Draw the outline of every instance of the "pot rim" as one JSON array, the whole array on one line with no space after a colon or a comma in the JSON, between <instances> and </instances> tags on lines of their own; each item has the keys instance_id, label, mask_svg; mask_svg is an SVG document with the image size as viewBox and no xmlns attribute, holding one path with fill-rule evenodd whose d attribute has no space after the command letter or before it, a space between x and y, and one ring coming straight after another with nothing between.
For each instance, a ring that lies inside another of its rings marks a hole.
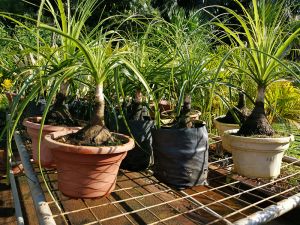
<instances>
[{"instance_id":1,"label":"pot rim","mask_svg":"<svg viewBox=\"0 0 300 225\"><path fill-rule=\"evenodd\" d=\"M237 139L242 140L249 142L256 142L261 143L270 142L285 143L294 141L294 136L293 134L289 134L289 136L277 137L253 137L249 136L245 137L246 136L241 136L233 135L233 133L237 133L239 129L233 129L225 131L224 132L224 136L230 136L230 137L233 141L234 139L237 140Z\"/></svg>"},{"instance_id":2,"label":"pot rim","mask_svg":"<svg viewBox=\"0 0 300 225\"><path fill-rule=\"evenodd\" d=\"M87 154L91 155L104 154L113 154L126 152L133 149L135 145L134 140L128 136L127 136L123 134L111 132L114 134L124 139L125 139L129 140L124 144L113 146L98 146L100 147L92 146L82 146L63 143L57 141L52 138L57 138L65 135L68 134L77 132L78 130L72 129L74 130L68 129L70 130L64 130L53 132L49 134L45 135L45 140L50 149L56 151L60 151L78 154Z\"/></svg>"},{"instance_id":3,"label":"pot rim","mask_svg":"<svg viewBox=\"0 0 300 225\"><path fill-rule=\"evenodd\" d=\"M231 126L236 126L240 124L236 123L224 123L219 121L218 119L224 118L226 115L221 115L219 116L214 118L213 120L215 124L217 123L222 124L226 124L228 126L233 125Z\"/></svg>"},{"instance_id":4,"label":"pot rim","mask_svg":"<svg viewBox=\"0 0 300 225\"><path fill-rule=\"evenodd\" d=\"M22 124L26 127L29 128L37 130L40 130L41 124L36 122L30 121L31 120L41 121L42 119L42 117L40 116L32 116L34 117L29 117L25 118ZM71 127L60 125L54 125L44 124L43 129L46 130L53 131L53 132L62 130L63 129L81 129L81 127Z\"/></svg>"}]
</instances>

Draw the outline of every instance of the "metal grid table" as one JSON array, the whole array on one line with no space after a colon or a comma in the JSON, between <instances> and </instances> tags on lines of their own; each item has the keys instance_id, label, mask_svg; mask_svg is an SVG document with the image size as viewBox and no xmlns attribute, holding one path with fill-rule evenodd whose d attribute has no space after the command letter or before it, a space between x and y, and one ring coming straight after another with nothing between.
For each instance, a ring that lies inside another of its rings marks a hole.
<instances>
[{"instance_id":1,"label":"metal grid table","mask_svg":"<svg viewBox=\"0 0 300 225\"><path fill-rule=\"evenodd\" d=\"M44 170L46 180L61 209L60 211L57 206L47 192L44 183L41 178L41 173L36 166L35 171L45 195L45 198L52 212L53 218L57 224L107 224L111 225L134 224L170 224L174 225L179 224L229 224L237 221L255 213L263 211L265 208L276 205L279 202L292 196L298 195L300 188L299 182L300 178L300 171L298 167L300 164L300 160L282 163L282 174L275 180L251 179L233 174L232 171L233 166L231 156L224 157L221 152L215 150L210 152L208 180L209 185L190 188L183 191L177 191L160 182L153 176L151 171L135 172L120 170L117 181L116 188L109 196L94 200L80 199L71 199L61 194L57 187L57 174L56 170ZM218 144L214 142L214 149L219 149Z\"/></svg>"}]
</instances>

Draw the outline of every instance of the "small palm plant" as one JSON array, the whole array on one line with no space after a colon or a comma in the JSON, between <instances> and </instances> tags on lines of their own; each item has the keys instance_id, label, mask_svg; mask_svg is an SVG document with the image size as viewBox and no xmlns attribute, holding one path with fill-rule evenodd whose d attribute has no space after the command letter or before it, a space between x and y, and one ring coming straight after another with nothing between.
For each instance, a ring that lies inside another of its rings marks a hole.
<instances>
[{"instance_id":1,"label":"small palm plant","mask_svg":"<svg viewBox=\"0 0 300 225\"><path fill-rule=\"evenodd\" d=\"M245 120L249 114L249 110L246 105L246 97L250 97L245 94L246 85L250 83L245 74L241 73L239 68L243 68L247 65L244 59L245 57L245 53L236 51L231 55L226 62L226 71L227 71L226 75L222 81L229 85L229 90L230 100L232 96L232 91L238 91L238 102L236 106L231 106L230 102L230 101L226 100L222 95L218 94L225 104L230 107L225 117L218 119L218 121L225 123L238 124L242 124ZM252 100L251 98L248 99ZM228 49L230 48L225 48Z\"/></svg>"},{"instance_id":2,"label":"small palm plant","mask_svg":"<svg viewBox=\"0 0 300 225\"><path fill-rule=\"evenodd\" d=\"M89 33L87 35L76 38L73 37L69 34L59 29L41 23L39 27L53 32L64 37L73 43L79 50L77 57L77 70L72 73L70 77L76 77L81 73L85 74L88 76L92 77L95 83L94 91L95 95L95 112L89 124L72 136L73 143L79 143L83 145L102 145L106 143L111 143L115 141L114 138L105 125L105 118L104 114L105 110L105 98L104 94L105 82L109 77L113 78L113 73L118 67L123 66L134 72L134 73L145 87L147 92L150 92L150 88L145 80L132 63L129 62L125 57L128 53L126 45L127 45L126 40L117 32L113 30L105 29L103 24L108 21L104 20L99 22L97 27L100 30L94 29ZM50 96L57 90L53 89ZM58 85L62 83L57 83Z\"/></svg>"},{"instance_id":3,"label":"small palm plant","mask_svg":"<svg viewBox=\"0 0 300 225\"><path fill-rule=\"evenodd\" d=\"M67 0L66 4L62 1L58 1L54 4L47 0L41 2L38 23L43 19L42 9L45 8L52 16L54 27L75 39L79 39L83 34L83 32L86 28L86 23L91 14L96 7L97 3L97 0L83 1L78 3L76 10L72 10L71 2ZM77 46L69 39L61 35L52 34L52 47L55 52L51 55L52 61L51 69L50 73L53 73L73 64L73 60L76 60ZM66 96L69 88L69 82L67 78L61 83L59 92L56 96L56 100L47 117L48 122L69 125L76 125L76 123L73 119L68 109L65 105ZM74 73L71 69L68 73Z\"/></svg>"},{"instance_id":4,"label":"small palm plant","mask_svg":"<svg viewBox=\"0 0 300 225\"><path fill-rule=\"evenodd\" d=\"M133 17L132 20L139 25L139 30L135 32L131 31L128 35L131 42L127 49L132 53L127 58L137 69L143 76L146 79L147 83L157 90L162 89L161 85L163 80L169 72L169 68L167 68L168 63L172 60L171 56L167 54L167 44L165 40L168 24L160 18L144 18L146 17L138 18ZM132 103L131 116L127 116L134 118L141 118L141 109L144 90L139 78L135 76L133 71L129 70L123 72L123 79L116 80L116 82L121 82L125 89L121 91L123 99L127 99L125 95L134 96ZM162 91L158 91L157 100L161 98ZM150 102L149 97L147 102ZM144 19L147 23L143 22ZM149 107L150 111L151 107Z\"/></svg>"},{"instance_id":5,"label":"small palm plant","mask_svg":"<svg viewBox=\"0 0 300 225\"><path fill-rule=\"evenodd\" d=\"M237 51L245 52L245 67L238 67L238 72L243 75L247 76L257 84L257 95L253 111L241 127L238 134L245 136L256 135L265 135L270 136L274 134L274 130L269 123L266 117L265 108L265 96L266 88L272 83L277 80L287 76L289 74L297 76L287 65L288 61L283 62L284 58L287 54L290 46L300 32L300 27L293 32L289 28L289 9L284 2L274 3L273 1L263 0L262 1L252 0L252 4L249 11L237 0L235 0L242 10L244 15L239 15L229 8L219 6L228 12L237 22L237 24L231 24L218 21L212 23L220 28L232 41L235 46L227 56L228 57L232 52Z\"/></svg>"},{"instance_id":6,"label":"small palm plant","mask_svg":"<svg viewBox=\"0 0 300 225\"><path fill-rule=\"evenodd\" d=\"M170 77L170 90L174 91L178 101L176 111L177 122L176 126L181 127L186 127L190 128L194 126L190 118L192 106L192 98L196 96L209 99L211 95L205 96L201 92L206 89L213 88L216 80L215 80L212 72L207 69L209 64L210 64L215 56L210 53L211 40L209 37L206 24L199 26L199 12L196 12L188 18L185 18L179 13L177 18L173 27L173 37L169 38L174 40L174 53L175 57L173 64L172 73Z\"/></svg>"}]
</instances>

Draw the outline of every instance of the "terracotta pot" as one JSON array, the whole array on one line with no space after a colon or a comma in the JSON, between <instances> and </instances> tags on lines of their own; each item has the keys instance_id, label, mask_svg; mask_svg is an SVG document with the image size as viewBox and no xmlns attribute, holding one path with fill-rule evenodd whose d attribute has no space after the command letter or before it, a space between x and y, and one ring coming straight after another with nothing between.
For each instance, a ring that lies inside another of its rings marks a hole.
<instances>
[{"instance_id":1,"label":"terracotta pot","mask_svg":"<svg viewBox=\"0 0 300 225\"><path fill-rule=\"evenodd\" d=\"M294 136L290 135L287 137L272 138L270 137L264 138L248 137L233 135L239 130L235 129L236 130L229 130L224 132L224 138L227 142L232 152L234 167L234 169L238 174L252 178L276 178L280 173L281 164L285 149L286 150L289 148L290 142L294 140Z\"/></svg>"},{"instance_id":2,"label":"terracotta pot","mask_svg":"<svg viewBox=\"0 0 300 225\"><path fill-rule=\"evenodd\" d=\"M230 147L228 142L226 141L229 139L224 139L223 136L225 131L235 129L239 129L239 124L232 124L220 122L218 119L224 118L226 116L224 115L217 117L214 120L214 124L217 130L219 135L220 135L222 142L222 146L224 150L231 153Z\"/></svg>"},{"instance_id":3,"label":"terracotta pot","mask_svg":"<svg viewBox=\"0 0 300 225\"><path fill-rule=\"evenodd\" d=\"M122 134L116 134L119 138L124 140L127 143L116 146L103 146L99 147L85 146L78 146L59 142L54 139L76 131L65 130L63 131L59 131L45 136L45 140L47 144L52 151L57 166L58 176L58 188L64 195L75 198L95 198L105 196L111 193L115 187L116 179L120 164L126 155L128 150L134 149L134 140Z\"/></svg>"},{"instance_id":4,"label":"terracotta pot","mask_svg":"<svg viewBox=\"0 0 300 225\"><path fill-rule=\"evenodd\" d=\"M52 168L50 167L55 167L55 165L52 153L49 149L47 145L44 140L45 135L56 131L72 129L80 129L78 126L77 128L73 127L56 126L50 125L44 125L42 134L40 157L41 166L43 167ZM28 135L29 135L32 141L32 146L33 158L36 163L38 163L39 159L38 158L38 139L40 128L40 122L42 118L43 117L28 117L30 118L26 118L23 122L23 125L26 127Z\"/></svg>"}]
</instances>

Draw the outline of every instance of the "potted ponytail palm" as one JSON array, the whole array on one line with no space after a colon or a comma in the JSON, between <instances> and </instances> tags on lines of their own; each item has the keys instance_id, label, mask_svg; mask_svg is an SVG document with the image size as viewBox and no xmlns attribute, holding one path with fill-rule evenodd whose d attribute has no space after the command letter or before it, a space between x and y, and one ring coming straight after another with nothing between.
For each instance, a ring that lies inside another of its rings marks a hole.
<instances>
[{"instance_id":1,"label":"potted ponytail palm","mask_svg":"<svg viewBox=\"0 0 300 225\"><path fill-rule=\"evenodd\" d=\"M103 24L106 20L99 22L98 26L86 35L82 35L76 39L67 33L59 29L40 23L38 28L48 30L64 37L73 43L78 48L77 57L77 61L74 60L72 66L78 67L70 74L66 75L70 79L82 74L92 77L95 83L94 89L95 97L95 112L88 125L78 131L62 131L53 133L44 137L47 144L52 151L58 170L58 187L61 192L68 196L78 198L92 198L104 196L110 193L115 187L117 173L122 160L126 155L127 151L134 147L134 141L127 136L120 134L110 132L106 127L104 119L105 101L103 92L106 79L113 75L114 70L121 66L125 66L131 70L145 84L143 78L131 63L124 57L129 54L126 50L126 41L116 31L104 29ZM56 83L54 88L51 91L47 100L46 113L52 99L59 86L63 81L65 77L61 77ZM146 84L146 91L151 91Z\"/></svg>"},{"instance_id":2,"label":"potted ponytail palm","mask_svg":"<svg viewBox=\"0 0 300 225\"><path fill-rule=\"evenodd\" d=\"M121 168L133 171L143 170L154 164L153 163L152 138L151 131L154 127L154 121L150 117L150 109L146 107L149 100L142 94L145 92L138 78L135 76L133 71L127 70L125 73L123 72L121 77L115 75L116 91L119 109L118 124L119 132L133 137L136 143L135 148L127 154L121 165ZM138 70L149 83L155 84L155 78L164 72L164 65L170 60L163 52L163 47L160 48L154 47L156 43L161 43L164 36L158 33L157 30L162 31L165 27L165 22L158 18L141 18L140 22L137 18L133 17L131 21L140 25L139 29L144 31L137 34L130 33L129 39L134 41L128 47L132 53L129 59L131 63L135 65ZM148 20L147 25L141 22L144 19ZM132 99L128 99L128 96L133 96ZM119 99L123 99L122 105Z\"/></svg>"},{"instance_id":3,"label":"potted ponytail palm","mask_svg":"<svg viewBox=\"0 0 300 225\"><path fill-rule=\"evenodd\" d=\"M39 147L39 134L41 127L41 121L43 119L39 116L29 117L24 120L23 125L27 128L27 132L32 140L33 158L35 162L39 162L42 167L55 167L55 165L52 153L48 148L44 141L44 136L52 132L68 129L73 129L79 125L72 117L68 109L65 104L65 101L69 84L67 78L61 83L54 103L51 107L46 119L46 124L42 129L43 131L42 135L41 144ZM41 43L40 36L39 37L38 45L39 56L35 62L36 67L44 68L43 75L39 75L49 82L54 74L65 76L73 72L75 68L72 68L72 61L76 59L76 45L70 40L62 36L52 35L51 43ZM96 5L96 0L90 0L92 1L78 3L78 8L72 16L70 10L66 11L65 6L60 0L53 4L48 1L44 2L53 19L54 25L56 27L63 32L75 39L79 38L84 28L85 23L90 16L90 13ZM58 8L59 16L57 14L55 8ZM66 6L70 8L70 2ZM49 37L51 33L47 31ZM44 86L39 89L43 90ZM61 46L57 46L59 42Z\"/></svg>"},{"instance_id":4,"label":"potted ponytail palm","mask_svg":"<svg viewBox=\"0 0 300 225\"><path fill-rule=\"evenodd\" d=\"M152 131L153 141L154 165L154 175L161 181L177 189L182 189L193 186L206 184L208 168L208 134L204 123L191 120L192 99L195 95L200 93L204 88L210 86L212 78L206 68L210 58L206 56L209 49L206 40L205 31L202 27L194 26L198 28L188 33L186 27L190 21L191 18L184 21L184 23L173 27L170 24L172 31L170 36L165 40L172 40L171 49L168 54L173 53L173 61L167 66L171 67L170 72L169 79L165 79L171 91L171 96L177 96L177 107L174 113L176 118L173 123L162 127L159 126Z\"/></svg>"},{"instance_id":5,"label":"potted ponytail palm","mask_svg":"<svg viewBox=\"0 0 300 225\"><path fill-rule=\"evenodd\" d=\"M78 59L81 66L87 71L80 71L93 77L95 82L95 113L92 117L90 123L79 131L75 133L68 131L55 132L50 135L46 135L45 139L49 147L53 152L58 171L58 188L67 196L79 198L91 198L100 197L109 194L114 188L117 174L121 161L126 155L127 151L134 147L134 141L130 138L124 135L109 132L105 125L104 119L105 101L103 92L105 80L120 63L122 56L125 52L117 45L113 47L115 43L121 43L121 38L114 35L118 35L112 31L101 31L94 36L94 40L88 42L84 42L73 38L64 33L59 30L44 24L40 24L41 28L50 30L71 39L78 47L84 61L82 63L80 58Z\"/></svg>"},{"instance_id":6,"label":"potted ponytail palm","mask_svg":"<svg viewBox=\"0 0 300 225\"><path fill-rule=\"evenodd\" d=\"M284 1L277 3L265 0L260 1L252 0L252 4L249 11L237 0L235 1L241 8L244 13L243 15L236 14L233 10L223 7L238 23L236 26L222 22L214 22L214 24L222 29L231 39L236 47L231 50L227 57L235 51L241 51L245 53L245 65L238 68L239 73L247 76L255 82L257 86L257 94L254 108L239 130L235 130L225 131L224 138L228 144L229 142L232 153L236 172L242 175L251 177L276 178L280 173L281 161L285 150L289 147L289 143L293 140L293 135L286 135L275 132L267 120L265 110L265 92L268 86L275 81L291 75L298 76L289 67L289 61L283 61L293 40L299 36L300 28L296 29L293 33L289 24L288 9ZM234 30L238 27L239 31Z\"/></svg>"},{"instance_id":7,"label":"potted ponytail palm","mask_svg":"<svg viewBox=\"0 0 300 225\"><path fill-rule=\"evenodd\" d=\"M47 96L47 92L55 82L55 78L65 77L64 82L61 83L59 92L55 102L46 118L46 126L41 125L42 118L38 116L33 116L25 119L23 123L32 141L33 158L35 162L44 167L50 167L54 166L53 158L51 152L44 143L43 137L50 132L66 129L66 126L76 126L78 125L72 118L67 108L64 103L68 86L67 78L74 72L75 67L72 68L72 61L76 58L77 48L70 40L64 37L58 38L54 35L50 36L50 32L46 31L36 32L36 19L31 18L23 15L15 15L8 13L2 12L1 16L17 24L20 28L26 32L23 38L5 39L7 41L18 45L22 51L22 61L17 56L18 70L17 68L18 75L16 83L20 83L19 93L14 102L11 113L12 118L17 118L12 126L14 130L21 115L26 107L31 108L35 104L30 104L33 99L40 95ZM53 17L53 22L54 26L76 39L80 36L85 23L96 4L96 0L92 0L79 3L78 9L71 18L70 1L66 5L61 1L56 1L53 5L48 1L41 1L45 4L48 11ZM15 18L21 18L26 22L20 22ZM41 141L38 137L43 129ZM65 5L69 9L66 14ZM59 16L55 13L58 8ZM36 38L36 42L31 40Z\"/></svg>"},{"instance_id":8,"label":"potted ponytail palm","mask_svg":"<svg viewBox=\"0 0 300 225\"><path fill-rule=\"evenodd\" d=\"M14 73L18 74L15 79L15 84L17 85L19 92L13 95L14 99L11 103L10 112L13 123L11 124L12 131L15 129L20 118L24 118L24 116L31 116L23 121L23 125L27 127L28 134L32 140L32 153L34 161L44 167L53 167L54 165L52 154L43 143L43 139L41 142L41 153L38 149L38 135L40 128L41 115L43 110L43 101L34 102L34 98L39 98L39 93L47 89L45 83L46 71L51 69L53 71L46 74L52 77L51 73L59 73L59 69L54 69L55 66L50 56L56 51L48 42L50 32L39 35L36 34L36 21L32 18L24 16L13 15L9 13L2 12L1 16L17 24L23 32L21 38L18 37L18 33L12 38L7 38L5 39L8 43L18 45L21 53L12 57L16 62L17 68L11 69ZM54 126L50 125L44 127L44 134L59 130L65 129L65 126ZM31 40L37 38L42 47L38 58L36 43ZM23 18L24 22L21 22L14 18L14 16ZM8 139L11 140L12 136Z\"/></svg>"}]
</instances>

